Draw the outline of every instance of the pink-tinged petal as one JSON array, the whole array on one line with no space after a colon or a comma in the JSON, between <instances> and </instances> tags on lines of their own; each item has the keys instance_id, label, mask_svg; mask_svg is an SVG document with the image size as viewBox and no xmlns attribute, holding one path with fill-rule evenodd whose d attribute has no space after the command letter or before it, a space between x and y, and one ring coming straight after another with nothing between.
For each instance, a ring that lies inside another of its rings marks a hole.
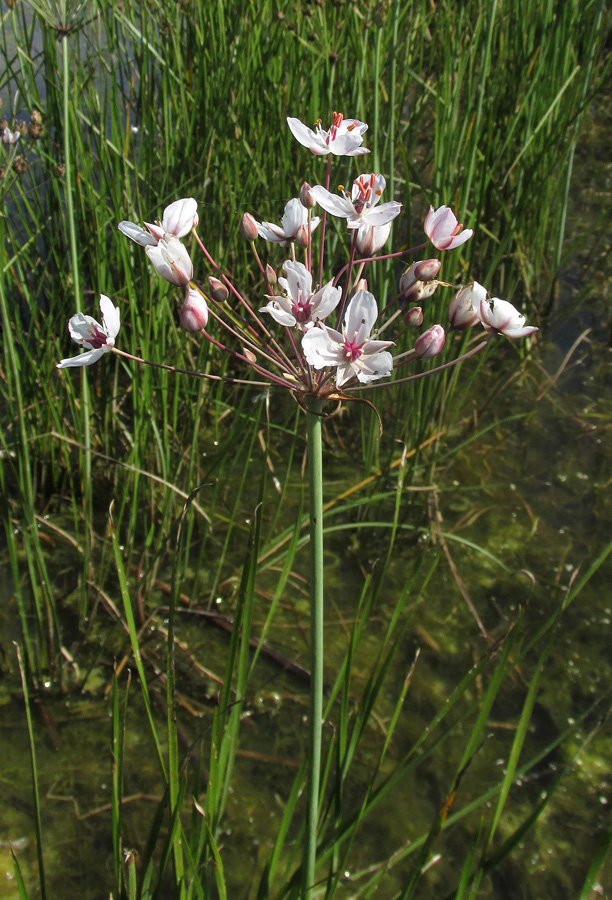
<instances>
[{"instance_id":1,"label":"pink-tinged petal","mask_svg":"<svg viewBox=\"0 0 612 900\"><path fill-rule=\"evenodd\" d=\"M157 243L163 238L165 234L164 230L162 226L156 223L149 223L145 222L144 224L150 233Z\"/></svg>"},{"instance_id":2,"label":"pink-tinged petal","mask_svg":"<svg viewBox=\"0 0 612 900\"><path fill-rule=\"evenodd\" d=\"M99 303L102 314L102 324L104 329L110 338L115 338L119 332L120 326L120 313L119 308L115 306L108 296L101 294Z\"/></svg>"},{"instance_id":3,"label":"pink-tinged petal","mask_svg":"<svg viewBox=\"0 0 612 900\"><path fill-rule=\"evenodd\" d=\"M320 328L315 326L306 331L302 338L302 348L308 364L317 369L330 365L340 365L343 361L341 342L343 337L333 330L326 327Z\"/></svg>"},{"instance_id":4,"label":"pink-tinged petal","mask_svg":"<svg viewBox=\"0 0 612 900\"><path fill-rule=\"evenodd\" d=\"M322 139L311 129L305 125L298 119L294 117L287 117L287 123L292 133L299 143L306 147L317 155L325 155L329 153L329 150Z\"/></svg>"},{"instance_id":5,"label":"pink-tinged petal","mask_svg":"<svg viewBox=\"0 0 612 900\"><path fill-rule=\"evenodd\" d=\"M362 344L367 340L378 317L377 303L373 295L368 291L360 290L352 298L347 309L344 324L344 331L350 342L354 341L358 344Z\"/></svg>"},{"instance_id":6,"label":"pink-tinged petal","mask_svg":"<svg viewBox=\"0 0 612 900\"><path fill-rule=\"evenodd\" d=\"M311 193L316 202L330 214L345 218L355 215L352 202L347 198L330 192L320 185L316 185L311 188Z\"/></svg>"},{"instance_id":7,"label":"pink-tinged petal","mask_svg":"<svg viewBox=\"0 0 612 900\"><path fill-rule=\"evenodd\" d=\"M414 344L415 358L430 358L438 354L443 348L445 341L445 332L441 325L436 324L421 334Z\"/></svg>"},{"instance_id":8,"label":"pink-tinged petal","mask_svg":"<svg viewBox=\"0 0 612 900\"><path fill-rule=\"evenodd\" d=\"M123 221L118 224L118 228L122 233L133 241L141 246L156 246L158 242L156 238L148 231L140 226L128 221Z\"/></svg>"},{"instance_id":9,"label":"pink-tinged petal","mask_svg":"<svg viewBox=\"0 0 612 900\"><path fill-rule=\"evenodd\" d=\"M539 329L534 326L525 326L525 317L511 303L494 297L489 301L485 298L480 300L480 318L483 325L488 332L494 331L512 339L516 339L528 336Z\"/></svg>"},{"instance_id":10,"label":"pink-tinged petal","mask_svg":"<svg viewBox=\"0 0 612 900\"><path fill-rule=\"evenodd\" d=\"M288 293L294 301L298 302L301 297L310 298L312 291L312 275L302 263L287 260L283 265L283 269L287 275L286 281ZM284 286L282 283L285 279L279 279L279 285Z\"/></svg>"},{"instance_id":11,"label":"pink-tinged petal","mask_svg":"<svg viewBox=\"0 0 612 900\"><path fill-rule=\"evenodd\" d=\"M394 345L393 341L372 340L366 342L363 347L363 355L365 356L379 353Z\"/></svg>"},{"instance_id":12,"label":"pink-tinged petal","mask_svg":"<svg viewBox=\"0 0 612 900\"><path fill-rule=\"evenodd\" d=\"M465 229L453 237L444 248L437 248L440 249L446 249L448 250L457 248L463 244L472 237L473 233L473 229Z\"/></svg>"},{"instance_id":13,"label":"pink-tinged petal","mask_svg":"<svg viewBox=\"0 0 612 900\"><path fill-rule=\"evenodd\" d=\"M167 234L171 234L178 238L181 238L187 235L193 227L197 226L199 219L197 212L197 201L193 198L185 198L172 202L164 211L162 222L163 231Z\"/></svg>"},{"instance_id":14,"label":"pink-tinged petal","mask_svg":"<svg viewBox=\"0 0 612 900\"><path fill-rule=\"evenodd\" d=\"M366 212L357 220L356 224L348 223L349 228L359 227L364 222L372 226L380 227L387 224L401 213L402 204L396 201L388 201L375 209L371 209Z\"/></svg>"},{"instance_id":15,"label":"pink-tinged petal","mask_svg":"<svg viewBox=\"0 0 612 900\"><path fill-rule=\"evenodd\" d=\"M371 343L378 343L376 342L369 342L365 345L363 356L358 360L356 364L358 368L357 375L358 380L362 383L368 383L373 380L388 376L392 372L393 366L393 359L392 354L386 351L371 353L367 349Z\"/></svg>"},{"instance_id":16,"label":"pink-tinged petal","mask_svg":"<svg viewBox=\"0 0 612 900\"><path fill-rule=\"evenodd\" d=\"M199 290L192 288L188 288L184 302L179 314L180 325L187 330L194 332L199 332L206 328L209 314L206 300Z\"/></svg>"},{"instance_id":17,"label":"pink-tinged petal","mask_svg":"<svg viewBox=\"0 0 612 900\"><path fill-rule=\"evenodd\" d=\"M296 318L281 305L282 298L277 298L279 299L272 300L264 307L259 309L259 312L269 313L277 323L286 327L295 327L297 323Z\"/></svg>"},{"instance_id":18,"label":"pink-tinged petal","mask_svg":"<svg viewBox=\"0 0 612 900\"><path fill-rule=\"evenodd\" d=\"M463 227L458 224L456 217L450 208L443 206L435 210L431 206L425 220L424 229L426 234L435 247L440 250L453 249L459 246L469 239L473 233L472 229L459 230Z\"/></svg>"},{"instance_id":19,"label":"pink-tinged petal","mask_svg":"<svg viewBox=\"0 0 612 900\"><path fill-rule=\"evenodd\" d=\"M93 317L82 313L78 313L70 318L68 325L70 336L76 342L81 344L89 349L93 346L91 342L92 332L102 328Z\"/></svg>"},{"instance_id":20,"label":"pink-tinged petal","mask_svg":"<svg viewBox=\"0 0 612 900\"><path fill-rule=\"evenodd\" d=\"M452 328L462 330L471 327L480 321L480 302L481 298L478 292L481 291L486 297L486 291L475 281L472 285L465 286L458 291L450 301L448 313L449 321Z\"/></svg>"},{"instance_id":21,"label":"pink-tinged petal","mask_svg":"<svg viewBox=\"0 0 612 900\"><path fill-rule=\"evenodd\" d=\"M283 216L281 222L284 233L289 236L295 236L301 225L306 224L308 216L307 211L299 199L295 198L288 201L285 207Z\"/></svg>"},{"instance_id":22,"label":"pink-tinged petal","mask_svg":"<svg viewBox=\"0 0 612 900\"><path fill-rule=\"evenodd\" d=\"M537 326L523 326L518 328L510 327L501 332L505 336L511 339L523 338L532 334L539 330Z\"/></svg>"},{"instance_id":23,"label":"pink-tinged petal","mask_svg":"<svg viewBox=\"0 0 612 900\"><path fill-rule=\"evenodd\" d=\"M193 266L188 252L177 237L172 236L161 241L158 246L145 248L147 255L159 274L169 282L177 286L187 286L193 275Z\"/></svg>"},{"instance_id":24,"label":"pink-tinged petal","mask_svg":"<svg viewBox=\"0 0 612 900\"><path fill-rule=\"evenodd\" d=\"M342 295L342 291L339 287L335 287L330 282L314 294L311 301L313 309L313 317L319 320L323 320L335 309L340 301Z\"/></svg>"},{"instance_id":25,"label":"pink-tinged petal","mask_svg":"<svg viewBox=\"0 0 612 900\"><path fill-rule=\"evenodd\" d=\"M257 228L259 237L270 242L278 243L282 245L286 244L287 238L283 228L270 222L257 223Z\"/></svg>"},{"instance_id":26,"label":"pink-tinged petal","mask_svg":"<svg viewBox=\"0 0 612 900\"><path fill-rule=\"evenodd\" d=\"M81 367L90 365L97 361L105 352L101 349L93 349L95 350L90 350L75 357L63 359L55 365L60 369L70 367Z\"/></svg>"},{"instance_id":27,"label":"pink-tinged petal","mask_svg":"<svg viewBox=\"0 0 612 900\"><path fill-rule=\"evenodd\" d=\"M363 256L371 256L379 252L385 245L389 237L391 229L390 222L381 226L373 226L364 222L358 229L356 245L358 253Z\"/></svg>"}]
</instances>

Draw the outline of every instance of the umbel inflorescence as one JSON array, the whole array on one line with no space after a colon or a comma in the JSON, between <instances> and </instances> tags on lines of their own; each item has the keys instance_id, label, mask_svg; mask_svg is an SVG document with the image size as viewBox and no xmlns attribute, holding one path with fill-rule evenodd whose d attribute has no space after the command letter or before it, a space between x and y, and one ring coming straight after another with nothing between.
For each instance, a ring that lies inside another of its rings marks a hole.
<instances>
[{"instance_id":1,"label":"umbel inflorescence","mask_svg":"<svg viewBox=\"0 0 612 900\"><path fill-rule=\"evenodd\" d=\"M363 156L369 152L363 145L367 124L334 113L331 127L326 131L317 123L314 131L295 118L286 120L295 138L317 156L328 156L324 184L303 185L299 197L288 201L280 224L259 221L246 212L241 220L241 235L250 242L265 285L259 308L254 308L230 278L221 270L199 237L197 203L193 198L179 199L165 208L161 221L141 226L124 220L118 227L123 234L143 247L153 267L167 281L186 290L180 314L181 326L197 333L256 373L262 381L291 391L301 403L309 396L324 399L349 399L355 391L379 385L384 378L396 383L435 373L439 368L406 375L406 366L419 359L433 357L443 349L447 330L440 324L432 325L417 336L408 350L396 352L398 336L423 326L422 303L439 287L452 287L437 279L441 265L438 259L415 260L401 277L397 298L381 312L362 275L367 264L423 250L425 244L400 253L380 254L390 237L392 221L401 213L401 204L393 199L381 202L386 183L381 173L359 174L349 190L329 191L333 156ZM488 297L485 288L475 281L457 290L448 305L449 328L458 331L475 326L484 329L483 339L467 353L443 365L451 366L482 348L496 333L518 339L537 331L510 302ZM146 363L114 346L120 327L120 310L103 294L100 300L102 324L81 312L69 320L70 335L87 352L61 361L58 368L90 365L109 351ZM471 238L473 231L461 227L451 209L445 206L428 212L423 231L433 246L442 251L455 249ZM325 278L325 234L328 215L345 219L350 240L347 263L334 278ZM270 265L263 265L254 244L259 238L289 248L280 276ZM192 259L181 239L192 233L207 265L209 290L206 296L195 280ZM323 209L320 217L313 214L316 207Z\"/></svg>"}]
</instances>

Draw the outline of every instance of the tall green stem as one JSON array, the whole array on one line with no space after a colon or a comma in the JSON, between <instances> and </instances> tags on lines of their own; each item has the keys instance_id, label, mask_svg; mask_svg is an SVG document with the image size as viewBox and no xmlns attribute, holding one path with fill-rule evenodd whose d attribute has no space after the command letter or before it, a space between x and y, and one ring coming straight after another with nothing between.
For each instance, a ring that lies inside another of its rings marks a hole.
<instances>
[{"instance_id":1,"label":"tall green stem","mask_svg":"<svg viewBox=\"0 0 612 900\"><path fill-rule=\"evenodd\" d=\"M323 488L322 465L322 401L317 398L308 398L307 423L310 527L311 665L311 677L309 727L309 767L305 850L303 865L303 900L308 900L312 896L315 879L319 804L322 725L323 709L323 619L324 615L323 566Z\"/></svg>"},{"instance_id":2,"label":"tall green stem","mask_svg":"<svg viewBox=\"0 0 612 900\"><path fill-rule=\"evenodd\" d=\"M70 133L71 116L70 103L71 81L70 76L68 38L64 35L61 41L62 71L63 127L65 178L65 198L68 223L70 252L70 264L76 311L81 312L81 301L80 278L75 217L73 199L73 176ZM84 582L89 578L91 532L86 532L91 529L92 495L91 484L90 421L90 406L87 373L83 368L82 375L82 411L83 419L82 442L85 448L81 461L80 470L83 474L83 495L86 538L83 542L84 552ZM83 622L87 614L87 593L83 590L80 613Z\"/></svg>"}]
</instances>

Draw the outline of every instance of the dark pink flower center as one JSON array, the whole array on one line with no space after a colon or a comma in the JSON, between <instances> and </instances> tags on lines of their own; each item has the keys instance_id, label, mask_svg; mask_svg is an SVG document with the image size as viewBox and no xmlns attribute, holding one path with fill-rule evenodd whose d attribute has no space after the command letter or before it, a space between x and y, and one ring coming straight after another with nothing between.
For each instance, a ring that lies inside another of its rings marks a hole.
<instances>
[{"instance_id":1,"label":"dark pink flower center","mask_svg":"<svg viewBox=\"0 0 612 900\"><path fill-rule=\"evenodd\" d=\"M347 362L353 362L358 359L362 355L364 343L359 344L355 338L351 341L345 336L344 340L343 355Z\"/></svg>"},{"instance_id":2,"label":"dark pink flower center","mask_svg":"<svg viewBox=\"0 0 612 900\"><path fill-rule=\"evenodd\" d=\"M95 325L90 325L88 329L89 335L87 342L91 344L93 349L100 349L108 344L108 335Z\"/></svg>"},{"instance_id":3,"label":"dark pink flower center","mask_svg":"<svg viewBox=\"0 0 612 900\"><path fill-rule=\"evenodd\" d=\"M375 190L376 179L374 174L371 174L370 179L366 181L362 175L354 181L354 187L358 188L358 195L356 199L352 201L356 214L360 215L366 207L373 205L371 201L372 195L375 192L379 197L381 194L381 190Z\"/></svg>"},{"instance_id":4,"label":"dark pink flower center","mask_svg":"<svg viewBox=\"0 0 612 900\"><path fill-rule=\"evenodd\" d=\"M305 298L300 289L299 295L299 299L296 301L292 299L292 313L297 323L304 323L310 321L312 310L312 305L310 301L311 298Z\"/></svg>"}]
</instances>

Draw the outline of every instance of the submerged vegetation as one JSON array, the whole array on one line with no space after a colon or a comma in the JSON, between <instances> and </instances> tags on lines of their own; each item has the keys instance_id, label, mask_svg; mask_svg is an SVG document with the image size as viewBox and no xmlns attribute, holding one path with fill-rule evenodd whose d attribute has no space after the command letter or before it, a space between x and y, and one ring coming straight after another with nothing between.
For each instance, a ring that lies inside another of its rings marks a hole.
<instances>
[{"instance_id":1,"label":"submerged vegetation","mask_svg":"<svg viewBox=\"0 0 612 900\"><path fill-rule=\"evenodd\" d=\"M157 279L144 254L116 232L119 221L154 222L176 197L196 197L205 246L256 308L265 304L266 285L239 232L243 211L274 223L305 180L323 182L325 163L296 144L285 124L289 115L311 125L338 110L369 123L367 171L389 173L384 199L402 202L404 215L391 240L394 252L421 243L426 208L449 205L478 237L444 257L443 278L458 285L471 274L543 326L544 337L530 346L511 342L433 378L372 391L379 417L360 403L331 406L323 419L326 652L315 896L588 898L600 894L610 842L606 718L610 700L602 636L612 614L605 594L610 515L597 489L608 483L606 403L581 373L587 326L559 311L558 284L567 262L566 223L575 150L597 107L608 68L604 3L407 3L207 3L15 0L3 13L0 305L3 341L0 471L5 542L0 565L13 586L1 595L4 735L2 864L12 877L6 897L301 897L309 673L308 530L304 413L287 392L229 383L246 373L208 342L179 328L179 289ZM121 309L121 349L154 362L223 378L198 381L108 354L92 369L58 374L55 363L71 352L64 324L75 309L95 316L100 292ZM381 308L394 302L402 269L391 259L366 273ZM590 480L571 488L581 473L558 449L572 440L592 463ZM589 488L589 510L606 537L588 541L591 525L573 507ZM429 321L446 321L448 296L423 302ZM345 232L328 221L329 253L340 261ZM354 159L338 161L345 185L358 175ZM468 348L460 334L445 346L446 360ZM266 259L279 272L288 250L271 248ZM560 324L553 344L544 340L553 309ZM543 444L550 476L534 451ZM574 612L587 595L589 614Z\"/></svg>"}]
</instances>

